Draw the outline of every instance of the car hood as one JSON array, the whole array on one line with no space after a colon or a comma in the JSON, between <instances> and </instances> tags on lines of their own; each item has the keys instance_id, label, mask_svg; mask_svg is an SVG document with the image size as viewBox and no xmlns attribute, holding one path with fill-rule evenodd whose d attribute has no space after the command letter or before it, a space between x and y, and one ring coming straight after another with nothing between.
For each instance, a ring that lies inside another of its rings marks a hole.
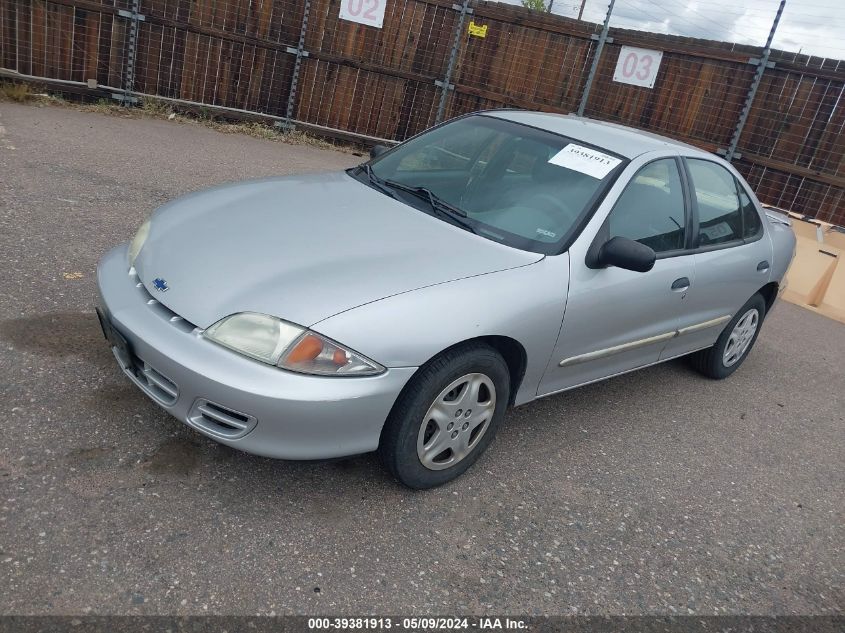
<instances>
[{"instance_id":1,"label":"car hood","mask_svg":"<svg viewBox=\"0 0 845 633\"><path fill-rule=\"evenodd\" d=\"M244 182L199 192L166 204L154 214L148 238L134 265L149 293L177 314L203 329L232 313L251 311L273 315L307 327L332 315L389 296L448 281L531 264L544 256L499 244L405 205L341 172ZM466 306L455 306L456 310L471 309L471 299Z\"/></svg>"}]
</instances>

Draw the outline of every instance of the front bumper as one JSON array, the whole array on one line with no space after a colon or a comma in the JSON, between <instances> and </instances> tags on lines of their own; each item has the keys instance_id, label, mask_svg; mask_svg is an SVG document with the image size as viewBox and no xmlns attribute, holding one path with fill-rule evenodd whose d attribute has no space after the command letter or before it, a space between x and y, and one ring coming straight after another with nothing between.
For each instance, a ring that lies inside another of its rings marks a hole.
<instances>
[{"instance_id":1,"label":"front bumper","mask_svg":"<svg viewBox=\"0 0 845 633\"><path fill-rule=\"evenodd\" d=\"M148 293L136 275L126 270L126 244L107 253L100 262L97 272L99 309L106 323L105 328L113 327L111 339L117 360L126 375L147 395L175 417L218 442L258 455L287 459L323 459L369 452L377 448L382 427L399 393L416 369L411 367L391 368L379 376L346 378L305 376L281 370L241 356L203 338L199 329L181 319Z\"/></svg>"}]
</instances>

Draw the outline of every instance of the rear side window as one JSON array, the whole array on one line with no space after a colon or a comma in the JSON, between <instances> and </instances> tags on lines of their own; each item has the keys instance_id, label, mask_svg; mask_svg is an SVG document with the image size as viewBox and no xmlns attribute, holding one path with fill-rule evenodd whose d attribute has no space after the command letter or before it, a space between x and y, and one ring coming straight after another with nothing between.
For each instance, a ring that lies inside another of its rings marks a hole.
<instances>
[{"instance_id":1,"label":"rear side window","mask_svg":"<svg viewBox=\"0 0 845 633\"><path fill-rule=\"evenodd\" d=\"M722 166L710 161L695 159L687 159L694 194L697 202L699 222L699 246L706 246L740 240L743 236L742 212L734 176Z\"/></svg>"},{"instance_id":2,"label":"rear side window","mask_svg":"<svg viewBox=\"0 0 845 633\"><path fill-rule=\"evenodd\" d=\"M684 247L685 239L685 206L679 171L675 159L661 159L645 165L632 179L620 196L609 216L609 238L619 236L638 241L650 247L657 253L680 249Z\"/></svg>"},{"instance_id":3,"label":"rear side window","mask_svg":"<svg viewBox=\"0 0 845 633\"><path fill-rule=\"evenodd\" d=\"M743 238L748 239L756 237L762 231L762 223L755 205L742 186L736 181L737 190L739 191L739 197L742 210L743 232Z\"/></svg>"}]
</instances>

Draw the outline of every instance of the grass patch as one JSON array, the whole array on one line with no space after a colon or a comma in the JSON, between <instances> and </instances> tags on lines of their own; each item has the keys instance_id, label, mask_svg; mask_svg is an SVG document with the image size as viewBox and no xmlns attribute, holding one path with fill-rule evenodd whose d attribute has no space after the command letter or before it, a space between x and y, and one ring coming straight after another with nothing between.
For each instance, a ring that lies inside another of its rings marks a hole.
<instances>
[{"instance_id":1,"label":"grass patch","mask_svg":"<svg viewBox=\"0 0 845 633\"><path fill-rule=\"evenodd\" d=\"M137 107L125 107L118 100L103 98L94 100L89 97L70 94L67 99L60 93L38 93L32 84L5 81L0 81L0 100L20 102L36 102L40 105L51 105L70 108L81 111L128 118L138 118L147 117L181 123L190 123L203 126L227 134L241 134L260 139L358 154L362 153L362 148L348 143L327 140L298 130L283 132L270 121L242 121L226 119L226 112L203 106L184 105L153 97L141 97Z\"/></svg>"},{"instance_id":2,"label":"grass patch","mask_svg":"<svg viewBox=\"0 0 845 633\"><path fill-rule=\"evenodd\" d=\"M230 134L242 134L265 140L278 141L296 145L306 145L323 149L331 149L340 151L357 152L361 151L346 144L340 145L298 130L283 132L273 125L260 122L240 122L210 121L201 119L200 123L220 132Z\"/></svg>"},{"instance_id":3,"label":"grass patch","mask_svg":"<svg viewBox=\"0 0 845 633\"><path fill-rule=\"evenodd\" d=\"M22 103L26 102L34 98L32 87L27 83L9 82L4 81L0 83L0 100L10 101Z\"/></svg>"},{"instance_id":4,"label":"grass patch","mask_svg":"<svg viewBox=\"0 0 845 633\"><path fill-rule=\"evenodd\" d=\"M70 107L88 112L92 112L111 115L124 114L123 109L117 101L111 99L101 98L95 101L78 103L70 102L66 102Z\"/></svg>"},{"instance_id":5,"label":"grass patch","mask_svg":"<svg viewBox=\"0 0 845 633\"><path fill-rule=\"evenodd\" d=\"M141 110L146 115L159 118L163 117L166 118L173 113L173 110L167 102L160 100L149 98L142 98L141 103Z\"/></svg>"}]
</instances>

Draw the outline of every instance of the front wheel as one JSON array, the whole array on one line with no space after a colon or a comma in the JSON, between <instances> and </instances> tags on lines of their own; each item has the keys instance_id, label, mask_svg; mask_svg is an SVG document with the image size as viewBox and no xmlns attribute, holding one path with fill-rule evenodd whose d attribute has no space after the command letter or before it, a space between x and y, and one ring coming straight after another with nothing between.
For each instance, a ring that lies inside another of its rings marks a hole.
<instances>
[{"instance_id":1,"label":"front wheel","mask_svg":"<svg viewBox=\"0 0 845 633\"><path fill-rule=\"evenodd\" d=\"M486 344L475 343L448 350L422 367L403 391L393 408L384 428L379 448L380 457L387 468L400 482L412 488L423 489L438 486L457 477L469 468L490 444L505 413L510 393L510 379L507 365L500 354Z\"/></svg>"},{"instance_id":2,"label":"front wheel","mask_svg":"<svg viewBox=\"0 0 845 633\"><path fill-rule=\"evenodd\" d=\"M706 376L715 379L724 379L731 375L744 361L754 344L759 334L766 311L766 303L763 297L758 293L753 296L736 314L721 333L714 346L690 355L690 362L695 369Z\"/></svg>"}]
</instances>

